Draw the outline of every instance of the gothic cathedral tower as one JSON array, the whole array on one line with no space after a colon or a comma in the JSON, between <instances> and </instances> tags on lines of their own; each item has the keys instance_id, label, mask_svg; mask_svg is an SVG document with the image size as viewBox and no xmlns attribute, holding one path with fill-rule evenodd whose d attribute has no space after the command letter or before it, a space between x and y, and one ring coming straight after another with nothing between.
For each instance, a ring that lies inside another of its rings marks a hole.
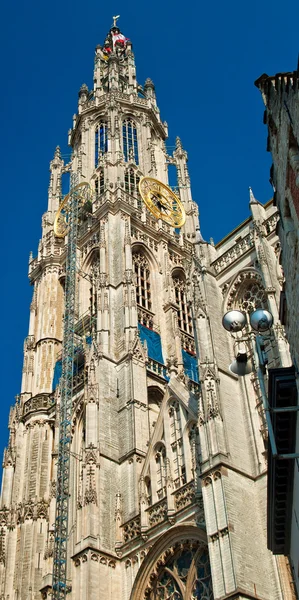
<instances>
[{"instance_id":1,"label":"gothic cathedral tower","mask_svg":"<svg viewBox=\"0 0 299 600\"><path fill-rule=\"evenodd\" d=\"M61 180L68 173L91 186L94 198L79 209L76 250L76 292L73 309L75 350L72 359L72 406L67 545L67 597L71 600L207 600L223 598L277 600L293 597L287 565L283 557L274 557L267 549L266 533L267 435L255 362L249 375L240 378L228 369L234 355L233 342L221 324L223 313L231 308L269 307L277 323L267 342L268 361L271 366L288 365L288 352L277 310L281 276L278 260L278 241L275 231L277 213L271 201L264 207L251 195L251 217L215 247L201 240L197 204L192 200L186 154L178 137L172 156L166 150L167 124L161 120L153 82L148 78L143 86L138 84L131 42L113 25L103 45L96 47L93 90L81 86L78 107L69 136L73 159L65 165L58 147L51 163L48 208L42 219L42 236L36 258L30 258L29 275L33 288L29 332L25 340L22 388L9 417L10 440L5 452L0 514L0 598L4 600L34 600L53 597L52 578L57 532L55 528L61 399L61 373L64 326L67 300L66 269L69 235L55 235L54 222L62 201ZM145 175L168 185L168 165L177 167L177 193L186 213L186 223L179 229L156 217L145 206L137 184Z\"/></svg>"}]
</instances>

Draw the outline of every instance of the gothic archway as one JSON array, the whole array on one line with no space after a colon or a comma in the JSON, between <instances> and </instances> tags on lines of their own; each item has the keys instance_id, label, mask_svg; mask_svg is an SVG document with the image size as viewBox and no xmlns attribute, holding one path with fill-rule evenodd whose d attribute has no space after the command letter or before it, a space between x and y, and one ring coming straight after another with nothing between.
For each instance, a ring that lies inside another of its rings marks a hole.
<instances>
[{"instance_id":1,"label":"gothic archway","mask_svg":"<svg viewBox=\"0 0 299 600\"><path fill-rule=\"evenodd\" d=\"M194 527L181 525L167 532L153 547L146 557L135 581L130 600L213 600L213 594L208 550L206 542L204 532Z\"/></svg>"}]
</instances>

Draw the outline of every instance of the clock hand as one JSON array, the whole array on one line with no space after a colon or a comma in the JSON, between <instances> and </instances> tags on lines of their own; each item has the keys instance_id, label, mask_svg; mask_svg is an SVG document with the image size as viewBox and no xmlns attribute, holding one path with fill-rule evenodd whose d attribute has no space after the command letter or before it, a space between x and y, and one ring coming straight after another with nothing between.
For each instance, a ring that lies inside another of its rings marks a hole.
<instances>
[{"instance_id":1,"label":"clock hand","mask_svg":"<svg viewBox=\"0 0 299 600\"><path fill-rule=\"evenodd\" d=\"M163 203L164 198L159 194L152 194L152 201L154 201L158 209L161 211L163 210L163 211L167 212L168 209L169 211L169 207L165 201Z\"/></svg>"}]
</instances>

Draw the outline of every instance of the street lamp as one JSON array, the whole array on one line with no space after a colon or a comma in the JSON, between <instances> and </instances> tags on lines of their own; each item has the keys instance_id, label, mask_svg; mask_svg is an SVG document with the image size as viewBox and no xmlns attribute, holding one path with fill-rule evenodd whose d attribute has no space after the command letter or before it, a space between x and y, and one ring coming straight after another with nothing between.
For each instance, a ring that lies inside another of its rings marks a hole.
<instances>
[{"instance_id":1,"label":"street lamp","mask_svg":"<svg viewBox=\"0 0 299 600\"><path fill-rule=\"evenodd\" d=\"M239 376L243 376L249 373L254 369L252 363L248 358L249 351L248 347L248 343L251 337L254 337L253 344L253 353L256 365L263 369L266 363L266 358L263 351L262 335L272 327L273 323L273 316L269 311L262 309L258 309L249 314L249 319L252 330L250 333L241 333L246 326L247 322L247 318L244 312L235 309L227 312L224 316L222 320L223 327L230 333L235 341L235 358L229 367L230 371Z\"/></svg>"},{"instance_id":2,"label":"street lamp","mask_svg":"<svg viewBox=\"0 0 299 600\"><path fill-rule=\"evenodd\" d=\"M250 324L253 330L259 333L269 330L273 324L273 318L272 314L268 311L263 309L258 309L249 314ZM223 317L222 322L225 329L231 333L240 332L246 325L247 321L245 313L239 310L231 310L226 313Z\"/></svg>"},{"instance_id":3,"label":"street lamp","mask_svg":"<svg viewBox=\"0 0 299 600\"><path fill-rule=\"evenodd\" d=\"M298 412L299 406L287 406L270 408L264 379L265 367L268 361L264 348L264 334L271 329L273 322L273 316L269 311L262 309L258 309L249 314L249 320L251 327L251 331L241 331L245 329L247 322L247 317L245 313L239 310L232 310L227 312L223 317L222 322L223 326L232 336L235 341L235 358L229 367L230 371L239 376L243 376L255 369L258 378L267 425L272 454L273 458L284 459L293 459L299 457L299 453L282 453L278 451L273 428L271 413L277 418L279 413ZM252 347L253 365L249 358ZM252 341L251 348L247 344Z\"/></svg>"}]
</instances>

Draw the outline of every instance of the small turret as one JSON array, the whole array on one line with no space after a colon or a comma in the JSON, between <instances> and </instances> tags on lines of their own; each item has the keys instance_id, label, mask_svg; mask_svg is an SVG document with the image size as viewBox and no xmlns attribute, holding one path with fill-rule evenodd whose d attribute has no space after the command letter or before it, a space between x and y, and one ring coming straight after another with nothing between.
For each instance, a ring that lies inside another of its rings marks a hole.
<instances>
[{"instance_id":1,"label":"small turret","mask_svg":"<svg viewBox=\"0 0 299 600\"><path fill-rule=\"evenodd\" d=\"M145 96L148 100L149 98L156 106L156 100L155 87L153 81L149 78L147 78L144 85L144 90Z\"/></svg>"},{"instance_id":2,"label":"small turret","mask_svg":"<svg viewBox=\"0 0 299 600\"><path fill-rule=\"evenodd\" d=\"M84 104L86 104L86 103L88 100L89 92L88 87L84 82L81 87L78 94L79 99L78 102L78 112L80 113Z\"/></svg>"}]
</instances>

